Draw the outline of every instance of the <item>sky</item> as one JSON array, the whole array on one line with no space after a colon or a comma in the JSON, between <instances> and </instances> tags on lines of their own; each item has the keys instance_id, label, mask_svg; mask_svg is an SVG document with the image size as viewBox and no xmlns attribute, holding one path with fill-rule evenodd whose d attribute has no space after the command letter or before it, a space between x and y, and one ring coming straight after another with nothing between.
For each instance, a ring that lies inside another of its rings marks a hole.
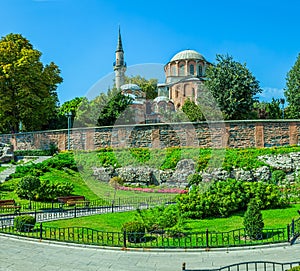
<instances>
[{"instance_id":1,"label":"sky","mask_svg":"<svg viewBox=\"0 0 300 271\"><path fill-rule=\"evenodd\" d=\"M146 1L124 0L0 0L0 36L3 37L10 33L19 33L29 40L34 48L42 52L42 63L47 64L52 61L59 66L64 81L57 89L60 104L77 97L89 96L90 91L99 91L95 87L106 78L113 76L113 65L117 43L119 25L121 30L125 58L128 68L127 76L133 76L135 72L156 69L155 73L142 76L151 77L157 76L160 82L164 81L163 66L178 52L187 49L198 50L209 62L216 63L216 54L229 54L237 61L245 64L260 83L263 92L258 96L261 101L271 101L272 97L277 98L284 97L283 90L286 85L286 75L295 63L300 51L299 18L300 0L273 1L255 0L210 1L192 0L188 1L176 0L171 1L157 0ZM131 71L130 66L138 67L137 71ZM107 90L109 82L100 87Z\"/></svg>"}]
</instances>

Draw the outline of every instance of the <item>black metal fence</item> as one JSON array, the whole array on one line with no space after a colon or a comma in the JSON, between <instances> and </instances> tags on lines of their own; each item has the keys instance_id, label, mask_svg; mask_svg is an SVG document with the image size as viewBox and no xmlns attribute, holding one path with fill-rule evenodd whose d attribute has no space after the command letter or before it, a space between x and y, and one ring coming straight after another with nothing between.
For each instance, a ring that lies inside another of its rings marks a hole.
<instances>
[{"instance_id":1,"label":"black metal fence","mask_svg":"<svg viewBox=\"0 0 300 271\"><path fill-rule=\"evenodd\" d=\"M298 261L286 263L282 263L266 261L259 261L243 262L222 267L213 269L187 269L186 267L186 263L182 263L182 271L220 271L224 270L231 271L284 271L289 270L292 268L300 265L300 260Z\"/></svg>"},{"instance_id":2,"label":"black metal fence","mask_svg":"<svg viewBox=\"0 0 300 271\"><path fill-rule=\"evenodd\" d=\"M288 226L288 235L290 243L293 244L300 235L300 216L299 218L295 220L296 219L292 219L291 225L290 223Z\"/></svg>"},{"instance_id":3,"label":"black metal fence","mask_svg":"<svg viewBox=\"0 0 300 271\"><path fill-rule=\"evenodd\" d=\"M116 206L131 206L135 208L139 208L144 206L151 207L156 206L162 204L166 204L174 202L176 196L173 194L165 195L167 194L163 194L159 196L147 197L143 197L119 198L115 199L109 198L105 198L96 200L84 201L76 204L76 206L80 208L85 207L95 208L99 207ZM37 202L33 201L25 204L17 204L21 207L20 212L44 211L57 211L61 210L74 209L74 206L69 206L65 204L58 202ZM9 214L14 213L15 209L11 208L7 208L3 207L4 208L0 208L0 214Z\"/></svg>"},{"instance_id":4,"label":"black metal fence","mask_svg":"<svg viewBox=\"0 0 300 271\"><path fill-rule=\"evenodd\" d=\"M31 224L21 232L16 230L13 225L1 225L0 232L5 233L41 239L86 244L92 245L107 246L141 248L207 248L220 247L243 246L259 245L266 244L284 242L288 242L287 229L282 228L276 229L264 229L263 234L255 239L248 238L244 229L239 229L227 232L211 232L207 230L204 232L191 232L187 233L179 232L169 232L149 233L145 234L141 233L111 232L101 231L83 227L73 227L61 228L45 226L41 223L32 228Z\"/></svg>"}]
</instances>

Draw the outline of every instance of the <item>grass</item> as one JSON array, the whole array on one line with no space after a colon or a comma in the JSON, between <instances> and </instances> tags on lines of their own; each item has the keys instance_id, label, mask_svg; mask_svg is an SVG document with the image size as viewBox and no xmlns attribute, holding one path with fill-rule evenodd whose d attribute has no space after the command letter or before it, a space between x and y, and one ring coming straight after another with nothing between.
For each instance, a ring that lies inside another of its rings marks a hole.
<instances>
[{"instance_id":1,"label":"grass","mask_svg":"<svg viewBox=\"0 0 300 271\"><path fill-rule=\"evenodd\" d=\"M130 211L132 212L120 213L111 213L78 218L48 222L43 223L43 225L48 226L64 228L65 227L86 227L98 230L119 232L123 223L134 220L136 211ZM241 228L243 228L243 220L244 212L239 212L227 218L219 218L196 220L189 219L184 222L183 230L187 232L203 232L207 229L218 232L225 232ZM289 207L282 209L262 210L263 218L265 224L265 228L270 228L274 229L279 228L286 228L293 218L299 217L297 212L300 208L300 204L294 204Z\"/></svg>"}]
</instances>

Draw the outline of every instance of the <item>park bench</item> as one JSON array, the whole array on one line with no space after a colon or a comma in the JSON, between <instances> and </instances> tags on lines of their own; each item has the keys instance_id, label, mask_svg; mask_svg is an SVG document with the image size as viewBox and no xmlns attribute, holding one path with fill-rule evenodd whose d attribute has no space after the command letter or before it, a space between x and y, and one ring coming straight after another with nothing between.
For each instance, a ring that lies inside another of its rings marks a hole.
<instances>
[{"instance_id":1,"label":"park bench","mask_svg":"<svg viewBox=\"0 0 300 271\"><path fill-rule=\"evenodd\" d=\"M62 203L63 205L66 204L68 206L81 206L88 207L90 203L88 200L86 200L84 196L66 196L64 197L58 197L58 202Z\"/></svg>"},{"instance_id":2,"label":"park bench","mask_svg":"<svg viewBox=\"0 0 300 271\"><path fill-rule=\"evenodd\" d=\"M0 200L0 209L5 210L14 210L15 213L19 213L21 208L21 206L18 206L15 201L14 199L10 199L6 200Z\"/></svg>"}]
</instances>

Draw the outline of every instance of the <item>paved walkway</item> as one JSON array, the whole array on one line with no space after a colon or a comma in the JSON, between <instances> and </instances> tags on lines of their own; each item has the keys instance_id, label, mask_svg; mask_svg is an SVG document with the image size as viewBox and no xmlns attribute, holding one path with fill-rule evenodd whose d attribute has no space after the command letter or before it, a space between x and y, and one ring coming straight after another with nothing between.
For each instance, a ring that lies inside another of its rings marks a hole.
<instances>
[{"instance_id":1,"label":"paved walkway","mask_svg":"<svg viewBox=\"0 0 300 271\"><path fill-rule=\"evenodd\" d=\"M214 268L230 264L246 261L252 261L263 260L281 262L285 262L300 261L300 243L291 246L289 245L260 248L247 248L236 250L215 250L207 251L203 250L185 251L159 251L155 250L139 251L133 250L123 251L120 249L104 249L93 247L87 247L54 243L45 241L40 242L38 241L20 239L3 235L0 235L0 271L88 271L180 271L183 262L186 262L186 269Z\"/></svg>"},{"instance_id":2,"label":"paved walkway","mask_svg":"<svg viewBox=\"0 0 300 271\"><path fill-rule=\"evenodd\" d=\"M5 170L0 172L0 183L2 183L7 180L9 176L15 172L16 166L17 165L9 164L3 164L2 167L8 167ZM38 163L43 162L43 161L48 159L52 157L50 156L38 156L37 159L30 161L33 163Z\"/></svg>"}]
</instances>

